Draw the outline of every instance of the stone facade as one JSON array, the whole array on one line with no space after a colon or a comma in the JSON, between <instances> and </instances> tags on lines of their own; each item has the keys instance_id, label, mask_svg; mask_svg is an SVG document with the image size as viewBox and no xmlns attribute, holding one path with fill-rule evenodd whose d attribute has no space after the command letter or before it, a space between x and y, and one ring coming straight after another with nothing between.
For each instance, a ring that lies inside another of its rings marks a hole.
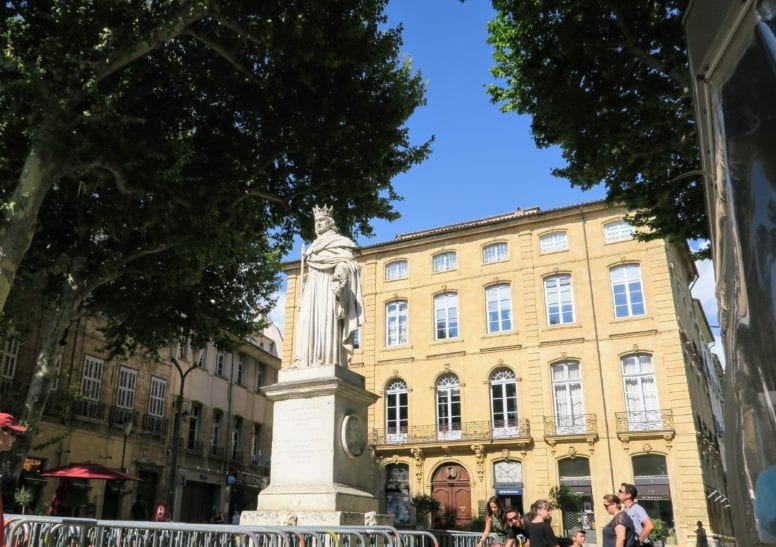
<instances>
[{"instance_id":1,"label":"stone facade","mask_svg":"<svg viewBox=\"0 0 776 547\"><path fill-rule=\"evenodd\" d=\"M374 492L380 503L379 513L393 513L399 526L415 524L408 499L429 492L446 506L434 518L437 525L462 527L483 512L487 498L496 494L527 511L536 498L546 498L551 487L564 484L583 495L586 512L555 516L554 527L585 525L591 543L609 520L600 500L623 482L635 482L650 513L672 524L678 544L693 544L695 521L702 520L712 534L728 535L726 511L706 498L712 490L725 491L718 434L709 394L718 381L707 346L712 334L688 288L698 274L685 249L664 241L639 242L631 237L622 209L595 202L543 212L532 209L399 236L393 241L362 248L359 257L367 318L350 368L366 378L366 388L382 397L369 410L370 443L374 456ZM284 367L292 364L300 274L299 263L288 263Z\"/></svg>"},{"instance_id":2,"label":"stone facade","mask_svg":"<svg viewBox=\"0 0 776 547\"><path fill-rule=\"evenodd\" d=\"M21 481L35 487L35 509L46 510L56 488L56 479L38 480L36 472L76 462L93 461L114 468L124 467L129 473L145 480L123 484L94 480L84 484L85 490L67 509L69 515L76 514L108 519L129 517L129 510L136 498L143 498L151 511L157 501L168 499L173 425L181 377L170 361L171 353L184 370L195 367L186 377L176 475L174 520L208 522L216 505L227 519L233 510L255 508L257 494L268 478L272 428L272 406L261 390L276 381L283 338L270 332L244 342L234 353L222 352L211 346L203 350L180 345L160 352L160 360L142 356L111 358L106 354L96 318L86 318L71 327L64 347L57 390L51 394ZM17 393L25 394L37 350L33 336L22 338L16 361L14 384ZM220 415L220 426L214 428L215 415ZM132 429L124 429L129 420ZM198 366L200 353L205 355Z\"/></svg>"}]
</instances>

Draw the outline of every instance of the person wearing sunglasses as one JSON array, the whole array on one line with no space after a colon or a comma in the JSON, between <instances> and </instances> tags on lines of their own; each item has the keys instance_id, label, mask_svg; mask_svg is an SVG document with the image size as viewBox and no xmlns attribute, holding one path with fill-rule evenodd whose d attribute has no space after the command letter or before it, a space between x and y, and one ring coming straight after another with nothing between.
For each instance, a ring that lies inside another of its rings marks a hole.
<instances>
[{"instance_id":1,"label":"person wearing sunglasses","mask_svg":"<svg viewBox=\"0 0 776 547\"><path fill-rule=\"evenodd\" d=\"M525 545L527 541L528 533L524 526L524 521L522 516L515 508L508 508L505 512L506 521L508 528L506 547L521 547Z\"/></svg>"},{"instance_id":2,"label":"person wearing sunglasses","mask_svg":"<svg viewBox=\"0 0 776 547\"><path fill-rule=\"evenodd\" d=\"M644 508L636 502L638 491L634 484L626 483L622 483L618 492L619 496L622 500L625 511L632 520L639 544L643 546L648 546L652 545L649 535L654 528L654 524Z\"/></svg>"},{"instance_id":3,"label":"person wearing sunglasses","mask_svg":"<svg viewBox=\"0 0 776 547\"><path fill-rule=\"evenodd\" d=\"M17 424L15 419L11 414L5 413L0 413L0 452L5 452L11 450L18 434L24 433L28 428ZM2 496L0 496L0 545L5 545L4 530L5 532L4 513L4 509L2 501Z\"/></svg>"},{"instance_id":4,"label":"person wearing sunglasses","mask_svg":"<svg viewBox=\"0 0 776 547\"><path fill-rule=\"evenodd\" d=\"M622 510L622 502L618 496L614 494L609 494L604 497L604 505L608 513L613 516L612 520L603 528L603 547L638 547L639 544L632 520L625 511Z\"/></svg>"}]
</instances>

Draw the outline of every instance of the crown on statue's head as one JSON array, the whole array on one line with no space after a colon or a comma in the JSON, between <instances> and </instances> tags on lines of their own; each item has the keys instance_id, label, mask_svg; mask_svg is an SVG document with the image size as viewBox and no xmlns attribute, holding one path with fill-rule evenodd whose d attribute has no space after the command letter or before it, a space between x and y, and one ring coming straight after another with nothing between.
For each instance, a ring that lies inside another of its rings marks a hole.
<instances>
[{"instance_id":1,"label":"crown on statue's head","mask_svg":"<svg viewBox=\"0 0 776 547\"><path fill-rule=\"evenodd\" d=\"M333 207L324 205L325 206L320 207L316 205L313 208L313 212L316 219L323 217L328 218L333 218Z\"/></svg>"}]
</instances>

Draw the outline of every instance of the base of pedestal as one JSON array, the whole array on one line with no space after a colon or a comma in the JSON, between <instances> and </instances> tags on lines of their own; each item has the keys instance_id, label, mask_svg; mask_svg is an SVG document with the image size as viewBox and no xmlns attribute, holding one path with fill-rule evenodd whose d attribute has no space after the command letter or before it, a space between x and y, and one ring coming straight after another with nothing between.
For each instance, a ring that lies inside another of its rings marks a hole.
<instances>
[{"instance_id":1,"label":"base of pedestal","mask_svg":"<svg viewBox=\"0 0 776 547\"><path fill-rule=\"evenodd\" d=\"M355 526L378 525L393 526L393 520L391 515L366 514L359 512L335 511L287 511L260 510L256 511L245 511L241 514L240 525L267 526Z\"/></svg>"},{"instance_id":2,"label":"base of pedestal","mask_svg":"<svg viewBox=\"0 0 776 547\"><path fill-rule=\"evenodd\" d=\"M308 484L301 488L297 485L275 485L271 484L261 492L258 498L258 510L267 511L288 511L329 512L345 512L364 513L376 511L378 506L377 499L370 493L348 486L334 483L323 485Z\"/></svg>"}]
</instances>

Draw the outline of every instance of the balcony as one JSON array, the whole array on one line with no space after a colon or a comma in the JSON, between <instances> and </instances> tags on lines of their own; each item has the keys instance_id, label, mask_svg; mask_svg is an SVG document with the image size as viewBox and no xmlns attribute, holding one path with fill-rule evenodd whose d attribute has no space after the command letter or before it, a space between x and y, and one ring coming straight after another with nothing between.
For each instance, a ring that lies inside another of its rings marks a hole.
<instances>
[{"instance_id":1,"label":"balcony","mask_svg":"<svg viewBox=\"0 0 776 547\"><path fill-rule=\"evenodd\" d=\"M123 427L128 422L132 422L133 426L137 426L137 415L134 410L116 406L111 406L109 412L109 419L110 425L117 427Z\"/></svg>"},{"instance_id":2,"label":"balcony","mask_svg":"<svg viewBox=\"0 0 776 547\"><path fill-rule=\"evenodd\" d=\"M216 458L223 459L225 458L225 447L214 445L209 446L209 455Z\"/></svg>"},{"instance_id":3,"label":"balcony","mask_svg":"<svg viewBox=\"0 0 776 547\"><path fill-rule=\"evenodd\" d=\"M615 413L616 421L616 429L618 438L624 442L635 439L663 438L669 442L675 435L674 423L672 410L666 410L645 411L633 412L619 412Z\"/></svg>"},{"instance_id":4,"label":"balcony","mask_svg":"<svg viewBox=\"0 0 776 547\"><path fill-rule=\"evenodd\" d=\"M495 442L502 441L526 445L531 444L533 440L530 435L530 428L528 420L520 420L510 427L498 422L494 425L489 421L454 423L452 427L439 427L435 424L402 428L374 429L370 440L372 445L384 449L406 447L421 445L438 445L442 443L467 443L473 441L480 441Z\"/></svg>"},{"instance_id":5,"label":"balcony","mask_svg":"<svg viewBox=\"0 0 776 547\"><path fill-rule=\"evenodd\" d=\"M168 420L164 417L147 414L143 414L141 427L143 432L161 437L166 436Z\"/></svg>"},{"instance_id":6,"label":"balcony","mask_svg":"<svg viewBox=\"0 0 776 547\"><path fill-rule=\"evenodd\" d=\"M183 447L186 452L194 454L203 454L203 441L198 439L179 438L179 447Z\"/></svg>"},{"instance_id":7,"label":"balcony","mask_svg":"<svg viewBox=\"0 0 776 547\"><path fill-rule=\"evenodd\" d=\"M594 442L598 439L597 426L597 418L595 414L579 414L581 415L559 416L544 416L544 439L554 450L554 446L559 442L575 442L582 441L588 443L592 451Z\"/></svg>"},{"instance_id":8,"label":"balcony","mask_svg":"<svg viewBox=\"0 0 776 547\"><path fill-rule=\"evenodd\" d=\"M106 405L97 401L82 399L75 402L73 406L73 414L80 419L84 419L102 421L105 419L106 409Z\"/></svg>"}]
</instances>

